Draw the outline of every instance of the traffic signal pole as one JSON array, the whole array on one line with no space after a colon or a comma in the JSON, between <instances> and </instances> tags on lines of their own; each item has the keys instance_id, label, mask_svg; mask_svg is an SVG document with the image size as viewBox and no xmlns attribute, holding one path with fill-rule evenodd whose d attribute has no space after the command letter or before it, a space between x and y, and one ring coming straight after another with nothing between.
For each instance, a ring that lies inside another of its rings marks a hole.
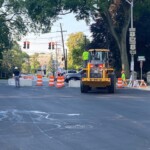
<instances>
[{"instance_id":1,"label":"traffic signal pole","mask_svg":"<svg viewBox=\"0 0 150 150\"><path fill-rule=\"evenodd\" d=\"M66 55L67 55L65 51L64 40L63 36L63 32L67 32L68 31L63 31L62 28L61 22L60 24L60 31L58 31L56 32L61 32L62 43L63 49L64 62L65 70L67 70L67 59Z\"/></svg>"}]
</instances>

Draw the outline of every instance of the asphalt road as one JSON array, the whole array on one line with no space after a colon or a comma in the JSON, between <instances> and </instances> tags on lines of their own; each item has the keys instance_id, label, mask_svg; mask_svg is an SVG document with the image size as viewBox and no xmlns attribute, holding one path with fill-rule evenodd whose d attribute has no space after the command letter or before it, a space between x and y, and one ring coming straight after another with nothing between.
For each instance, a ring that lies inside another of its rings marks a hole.
<instances>
[{"instance_id":1,"label":"asphalt road","mask_svg":"<svg viewBox=\"0 0 150 150\"><path fill-rule=\"evenodd\" d=\"M0 85L0 150L150 150L150 91L137 90L133 89L118 89L115 94L109 94L105 91L95 91L91 93L81 94L79 88L71 88L67 87L60 89L45 86L41 87L25 87L17 88L9 86Z\"/></svg>"}]
</instances>

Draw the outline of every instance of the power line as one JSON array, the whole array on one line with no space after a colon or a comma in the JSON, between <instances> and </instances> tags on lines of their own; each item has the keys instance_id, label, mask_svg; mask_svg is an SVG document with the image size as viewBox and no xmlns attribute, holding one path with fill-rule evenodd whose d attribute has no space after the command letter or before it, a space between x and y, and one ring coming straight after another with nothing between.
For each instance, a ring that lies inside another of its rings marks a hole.
<instances>
[{"instance_id":1,"label":"power line","mask_svg":"<svg viewBox=\"0 0 150 150\"><path fill-rule=\"evenodd\" d=\"M62 34L61 36L57 36L45 37L34 37L36 38L32 37L27 37L23 39L36 39L34 40L39 39L47 39L54 38L58 38L62 37ZM68 35L72 34L70 33L68 34L63 34L63 36L68 36ZM88 29L83 31L78 31L80 32L84 32L88 31ZM54 32L49 32L52 33L61 32L61 31L56 31ZM66 32L67 31L63 31L62 32ZM42 35L41 34L41 36L42 36Z\"/></svg>"}]
</instances>

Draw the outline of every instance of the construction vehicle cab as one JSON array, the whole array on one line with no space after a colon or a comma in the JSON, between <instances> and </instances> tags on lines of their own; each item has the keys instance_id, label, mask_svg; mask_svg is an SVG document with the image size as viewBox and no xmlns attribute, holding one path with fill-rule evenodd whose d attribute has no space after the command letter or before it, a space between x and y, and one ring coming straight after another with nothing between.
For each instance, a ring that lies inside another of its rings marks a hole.
<instances>
[{"instance_id":1,"label":"construction vehicle cab","mask_svg":"<svg viewBox=\"0 0 150 150\"><path fill-rule=\"evenodd\" d=\"M110 67L109 62L109 50L107 49L90 49L89 52L89 61L86 68L83 68L84 73L83 74L81 80L81 84L80 89L81 87L81 93L86 93L92 89L93 88L104 88L108 89L109 94L110 93L114 93L116 88L116 85L114 69Z\"/></svg>"}]
</instances>

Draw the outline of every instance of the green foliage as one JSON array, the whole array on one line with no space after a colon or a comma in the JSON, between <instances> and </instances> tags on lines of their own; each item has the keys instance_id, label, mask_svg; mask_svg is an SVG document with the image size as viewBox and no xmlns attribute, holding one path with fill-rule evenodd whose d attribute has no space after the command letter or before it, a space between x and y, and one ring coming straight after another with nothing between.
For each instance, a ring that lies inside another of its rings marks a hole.
<instances>
[{"instance_id":1,"label":"green foliage","mask_svg":"<svg viewBox=\"0 0 150 150\"><path fill-rule=\"evenodd\" d=\"M0 59L2 59L2 51L5 49L9 49L10 47L9 31L9 29L4 21L4 17L0 16ZM1 63L0 61L0 65L1 67Z\"/></svg>"},{"instance_id":2,"label":"green foliage","mask_svg":"<svg viewBox=\"0 0 150 150\"><path fill-rule=\"evenodd\" d=\"M140 16L138 20L134 22L134 24L136 28L136 35L137 39L136 37L137 49L137 55L135 56L135 60L137 60L137 57L140 56L145 56L146 60L143 64L143 72L145 73L149 71L150 71L150 64L149 66L150 62L150 26L149 28L150 24L150 12L149 10L145 10L145 13L142 13L144 14ZM135 67L136 71L138 71L140 74L140 67L139 63L135 63Z\"/></svg>"},{"instance_id":3,"label":"green foliage","mask_svg":"<svg viewBox=\"0 0 150 150\"><path fill-rule=\"evenodd\" d=\"M21 34L25 35L29 31L47 32L50 31L51 27L55 21L59 18L58 16L73 12L75 14L77 20L84 19L88 24L92 17L95 21L98 17L102 17L109 27L110 31L116 42L119 50L120 50L120 54L127 54L126 45L126 36L130 20L130 5L124 0L65 0L8 0L0 0L0 27L1 25L0 34L0 53L5 49L10 49L12 45L12 37L19 38ZM145 10L150 11L150 0L134 0L134 20L138 21L143 15ZM73 54L75 57L78 53L78 51L82 51L83 47L82 46L78 47L73 47L69 54L69 65L73 64L74 62L77 63L76 60L71 59ZM122 55L122 62L127 64L127 60L124 60L124 58ZM120 44L123 40L125 44ZM79 63L77 66L81 65ZM1 53L0 56L1 58ZM71 65L74 66L76 65Z\"/></svg>"},{"instance_id":4,"label":"green foliage","mask_svg":"<svg viewBox=\"0 0 150 150\"><path fill-rule=\"evenodd\" d=\"M105 21L101 18L99 19L97 19L95 23L91 24L90 28L92 33L92 39L93 39L90 44L90 48L104 48L109 49L112 54L111 58L110 65L114 67L115 69L119 70L121 66L120 65L121 63L119 51L115 42L114 39L111 34L108 26Z\"/></svg>"},{"instance_id":5,"label":"green foliage","mask_svg":"<svg viewBox=\"0 0 150 150\"><path fill-rule=\"evenodd\" d=\"M90 31L91 29L93 39L90 45L91 48L109 48L110 46L110 41L112 37L110 33L108 25L107 26L106 22L103 22L105 21L101 18L102 19L97 19L95 23L93 23L90 27Z\"/></svg>"},{"instance_id":6,"label":"green foliage","mask_svg":"<svg viewBox=\"0 0 150 150\"><path fill-rule=\"evenodd\" d=\"M14 41L13 46L11 50L5 50L2 52L2 56L3 58L1 62L1 70L2 72L6 72L8 74L12 75L13 70L16 65L22 72L22 64L26 62L29 58L29 57L26 53L21 51L19 45L15 42Z\"/></svg>"},{"instance_id":7,"label":"green foliage","mask_svg":"<svg viewBox=\"0 0 150 150\"><path fill-rule=\"evenodd\" d=\"M68 51L68 68L76 69L81 68L82 64L82 54L85 49L85 36L82 32L78 32L76 33L70 34L70 35L67 41ZM89 43L89 40L87 38L86 42L88 46Z\"/></svg>"},{"instance_id":8,"label":"green foliage","mask_svg":"<svg viewBox=\"0 0 150 150\"><path fill-rule=\"evenodd\" d=\"M37 58L38 58L39 54L37 53L36 53L30 57L30 61L31 71L32 74L35 74L36 70L40 67L40 64Z\"/></svg>"},{"instance_id":9,"label":"green foliage","mask_svg":"<svg viewBox=\"0 0 150 150\"><path fill-rule=\"evenodd\" d=\"M145 12L149 13L150 11L150 1L148 0L136 0L134 6L134 19L135 21L140 19L145 13Z\"/></svg>"}]
</instances>

